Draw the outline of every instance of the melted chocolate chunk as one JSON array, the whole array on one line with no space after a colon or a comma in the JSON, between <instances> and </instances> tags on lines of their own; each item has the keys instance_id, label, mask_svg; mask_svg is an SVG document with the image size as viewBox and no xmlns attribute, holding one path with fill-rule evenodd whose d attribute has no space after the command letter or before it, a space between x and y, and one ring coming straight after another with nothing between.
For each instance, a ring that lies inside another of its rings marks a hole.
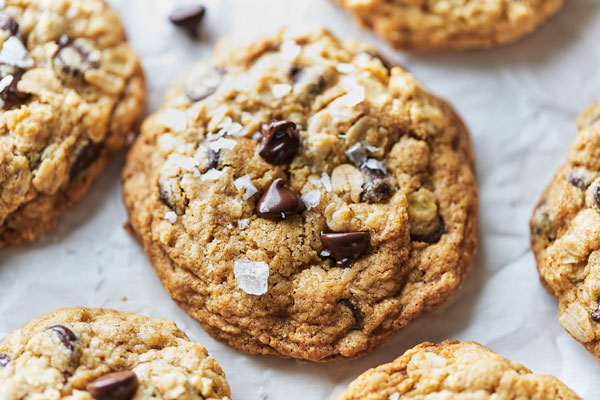
<instances>
[{"instance_id":1,"label":"melted chocolate chunk","mask_svg":"<svg viewBox=\"0 0 600 400\"><path fill-rule=\"evenodd\" d=\"M184 89L186 95L190 100L195 102L200 101L214 94L222 82L225 72L222 68L215 66L203 64L199 64L195 66L187 77Z\"/></svg>"},{"instance_id":2,"label":"melted chocolate chunk","mask_svg":"<svg viewBox=\"0 0 600 400\"><path fill-rule=\"evenodd\" d=\"M169 20L175 25L185 30L192 38L199 38L199 29L206 12L206 8L202 5L194 5L176 9L169 16Z\"/></svg>"},{"instance_id":3,"label":"melted chocolate chunk","mask_svg":"<svg viewBox=\"0 0 600 400\"><path fill-rule=\"evenodd\" d=\"M349 266L358 259L368 250L370 243L370 236L368 232L347 232L345 233L326 233L321 234L321 241L325 249L330 252L331 256L336 260L336 265L339 267L347 267Z\"/></svg>"},{"instance_id":4,"label":"melted chocolate chunk","mask_svg":"<svg viewBox=\"0 0 600 400\"><path fill-rule=\"evenodd\" d=\"M600 323L600 307L599 309L593 310L590 313L591 319L595 322Z\"/></svg>"},{"instance_id":5,"label":"melted chocolate chunk","mask_svg":"<svg viewBox=\"0 0 600 400\"><path fill-rule=\"evenodd\" d=\"M87 384L86 389L96 400L128 400L132 398L137 390L138 386L138 381L136 375L130 371L120 371L106 374Z\"/></svg>"},{"instance_id":6,"label":"melted chocolate chunk","mask_svg":"<svg viewBox=\"0 0 600 400\"><path fill-rule=\"evenodd\" d=\"M78 175L78 174L86 169L97 159L100 154L102 147L102 145L91 141L79 149L70 170L70 178L72 179Z\"/></svg>"},{"instance_id":7,"label":"melted chocolate chunk","mask_svg":"<svg viewBox=\"0 0 600 400\"><path fill-rule=\"evenodd\" d=\"M273 165L281 165L292 160L300 147L300 137L298 128L294 122L281 120L283 121L274 121L269 124L262 124L261 129L261 135L259 141L259 154L264 160Z\"/></svg>"},{"instance_id":8,"label":"melted chocolate chunk","mask_svg":"<svg viewBox=\"0 0 600 400\"><path fill-rule=\"evenodd\" d=\"M570 183L574 186L582 190L585 190L586 187L585 184L582 179L578 177L574 174L573 173L569 173L567 177L568 182Z\"/></svg>"},{"instance_id":9,"label":"melted chocolate chunk","mask_svg":"<svg viewBox=\"0 0 600 400\"><path fill-rule=\"evenodd\" d=\"M410 237L412 241L429 243L430 244L437 243L445 232L445 224L442 218L439 216L439 221L436 229L429 233L425 234L416 234L411 232Z\"/></svg>"},{"instance_id":10,"label":"melted chocolate chunk","mask_svg":"<svg viewBox=\"0 0 600 400\"><path fill-rule=\"evenodd\" d=\"M65 36L60 39L59 44L59 48L54 57L54 65L63 73L72 77L82 77L86 71L93 69L98 68L99 64L98 56L95 54L97 50L88 42L83 40L71 40Z\"/></svg>"},{"instance_id":11,"label":"melted chocolate chunk","mask_svg":"<svg viewBox=\"0 0 600 400\"><path fill-rule=\"evenodd\" d=\"M338 301L338 304L342 305L350 310L352 314L353 318L355 322L354 324L354 328L359 328L362 326L364 318L362 311L349 300L347 299L342 299Z\"/></svg>"},{"instance_id":12,"label":"melted chocolate chunk","mask_svg":"<svg viewBox=\"0 0 600 400\"><path fill-rule=\"evenodd\" d=\"M305 208L304 203L300 197L294 192L284 187L285 183L283 179L279 178L273 182L261 197L256 206L256 214L263 218L276 219L283 219L291 215L301 213Z\"/></svg>"},{"instance_id":13,"label":"melted chocolate chunk","mask_svg":"<svg viewBox=\"0 0 600 400\"><path fill-rule=\"evenodd\" d=\"M367 179L366 180L362 187L363 191L360 196L361 202L376 203L383 202L393 195L392 187L384 171L380 169L373 169L368 167L365 163L361 168Z\"/></svg>"},{"instance_id":14,"label":"melted chocolate chunk","mask_svg":"<svg viewBox=\"0 0 600 400\"><path fill-rule=\"evenodd\" d=\"M597 183L595 188L593 188L594 192L593 193L593 197L596 204L596 206L600 208L600 181Z\"/></svg>"},{"instance_id":15,"label":"melted chocolate chunk","mask_svg":"<svg viewBox=\"0 0 600 400\"><path fill-rule=\"evenodd\" d=\"M292 67L290 70L290 76L292 80L294 83L298 83L302 78L303 74L303 70L301 68L297 67Z\"/></svg>"},{"instance_id":16,"label":"melted chocolate chunk","mask_svg":"<svg viewBox=\"0 0 600 400\"><path fill-rule=\"evenodd\" d=\"M187 200L180 186L179 178L170 178L159 181L158 187L160 200L168 207L178 215L183 215L187 204Z\"/></svg>"},{"instance_id":17,"label":"melted chocolate chunk","mask_svg":"<svg viewBox=\"0 0 600 400\"><path fill-rule=\"evenodd\" d=\"M46 331L51 331L57 334L59 338L63 344L66 348L72 351L74 350L73 342L77 340L77 337L70 329L63 325L55 325L46 329Z\"/></svg>"},{"instance_id":18,"label":"melted chocolate chunk","mask_svg":"<svg viewBox=\"0 0 600 400\"><path fill-rule=\"evenodd\" d=\"M5 367L11 360L11 359L8 355L4 353L0 353L0 367Z\"/></svg>"},{"instance_id":19,"label":"melted chocolate chunk","mask_svg":"<svg viewBox=\"0 0 600 400\"><path fill-rule=\"evenodd\" d=\"M0 29L6 31L10 32L11 36L16 36L19 30L19 26L15 19L11 16L11 15L4 11L0 11Z\"/></svg>"},{"instance_id":20,"label":"melted chocolate chunk","mask_svg":"<svg viewBox=\"0 0 600 400\"><path fill-rule=\"evenodd\" d=\"M0 92L0 98L8 103L19 103L27 99L29 96L28 94L20 92L17 86L23 75L25 71L21 69L16 69L14 73L4 76L3 79L4 79L8 76L12 76L12 79L8 85L3 88Z\"/></svg>"}]
</instances>

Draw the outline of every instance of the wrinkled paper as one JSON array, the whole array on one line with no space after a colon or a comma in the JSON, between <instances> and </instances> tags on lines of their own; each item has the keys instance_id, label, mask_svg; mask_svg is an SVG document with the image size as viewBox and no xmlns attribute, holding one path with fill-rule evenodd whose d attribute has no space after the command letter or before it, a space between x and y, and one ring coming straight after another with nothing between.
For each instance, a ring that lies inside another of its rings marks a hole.
<instances>
[{"instance_id":1,"label":"wrinkled paper","mask_svg":"<svg viewBox=\"0 0 600 400\"><path fill-rule=\"evenodd\" d=\"M452 101L470 128L476 150L481 209L479 253L462 289L446 307L421 317L365 358L325 365L301 361L245 355L210 338L198 323L178 308L161 285L138 244L121 228L127 217L121 199L119 174L124 158L115 159L82 202L67 213L56 228L35 244L0 251L0 339L31 319L60 307L77 306L106 307L172 319L194 340L202 342L225 370L235 399L331 399L364 370L390 361L421 341L475 340L539 373L555 374L585 399L600 399L600 363L567 333L557 322L557 302L541 287L528 241L528 221L537 199L559 165L564 162L569 147L576 134L575 119L578 112L600 97L600 0L568 0L563 10L534 34L516 44L494 50L416 54L394 52L372 34L358 28L345 12L326 0L202 0L208 9L202 41L193 41L170 24L166 18L177 2L164 0L110 0L124 20L131 42L141 57L148 79L149 112L157 109L168 86L197 59L209 56L217 38L232 33L247 36L271 32L286 24L301 28L323 24L345 39L362 39L377 45L387 57L411 70L432 92Z\"/></svg>"}]
</instances>

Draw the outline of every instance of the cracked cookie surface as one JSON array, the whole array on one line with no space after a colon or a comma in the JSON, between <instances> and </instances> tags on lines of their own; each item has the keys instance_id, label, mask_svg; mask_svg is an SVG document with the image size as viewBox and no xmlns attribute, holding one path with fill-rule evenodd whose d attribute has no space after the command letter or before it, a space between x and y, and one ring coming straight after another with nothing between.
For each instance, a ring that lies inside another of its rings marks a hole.
<instances>
[{"instance_id":1,"label":"cracked cookie surface","mask_svg":"<svg viewBox=\"0 0 600 400\"><path fill-rule=\"evenodd\" d=\"M281 32L240 47L221 41L214 58L197 64L180 84L174 85L161 109L144 122L141 135L130 150L123 174L123 193L132 233L139 239L160 279L176 302L217 338L243 351L322 361L362 356L421 314L441 307L461 285L475 255L478 199L474 171L474 157L466 128L448 104L428 94L412 76L396 66L388 69L373 51L358 44L343 44L323 29L297 35Z\"/></svg>"},{"instance_id":2,"label":"cracked cookie surface","mask_svg":"<svg viewBox=\"0 0 600 400\"><path fill-rule=\"evenodd\" d=\"M372 30L385 39L395 48L417 50L485 48L514 42L532 32L548 18L559 10L563 6L564 0L380 0L334 0L351 12L364 27Z\"/></svg>"},{"instance_id":3,"label":"cracked cookie surface","mask_svg":"<svg viewBox=\"0 0 600 400\"><path fill-rule=\"evenodd\" d=\"M462 400L484 400L488 399L501 400L519 399L542 400L548 399L581 400L576 394L554 376L534 374L521 364L509 360L479 344L472 342L447 341L440 344L423 343L407 351L400 357L390 363L368 370L352 382L346 390L338 396L335 400L389 400L408 399L431 400L453 399Z\"/></svg>"},{"instance_id":4,"label":"cracked cookie surface","mask_svg":"<svg viewBox=\"0 0 600 400\"><path fill-rule=\"evenodd\" d=\"M182 331L171 321L157 318L150 318L137 314L104 309L68 308L58 310L35 319L14 332L0 343L0 399L6 400L51 399L78 399L82 400L101 399L193 399L228 400L230 393L224 374L219 366L202 345L190 341Z\"/></svg>"},{"instance_id":5,"label":"cracked cookie surface","mask_svg":"<svg viewBox=\"0 0 600 400\"><path fill-rule=\"evenodd\" d=\"M125 33L117 16L103 0L7 0L0 11L0 247L32 241L52 227L67 208L81 198L106 164L111 156L125 147L127 135L136 129L144 109L145 95L143 74L136 56L126 42Z\"/></svg>"},{"instance_id":6,"label":"cracked cookie surface","mask_svg":"<svg viewBox=\"0 0 600 400\"><path fill-rule=\"evenodd\" d=\"M600 150L600 103L596 103L580 114L577 123L579 132L568 154L566 163L560 167L535 208L531 221L531 245L536 257L538 271L543 285L559 302L559 322L573 337L584 345L596 358L600 359L600 166L597 155Z\"/></svg>"}]
</instances>

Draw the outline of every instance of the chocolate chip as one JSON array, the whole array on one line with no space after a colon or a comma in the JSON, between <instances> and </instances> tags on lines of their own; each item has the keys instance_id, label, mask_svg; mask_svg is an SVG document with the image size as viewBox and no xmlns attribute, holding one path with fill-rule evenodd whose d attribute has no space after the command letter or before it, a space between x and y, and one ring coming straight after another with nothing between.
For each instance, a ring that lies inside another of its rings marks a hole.
<instances>
[{"instance_id":1,"label":"chocolate chip","mask_svg":"<svg viewBox=\"0 0 600 400\"><path fill-rule=\"evenodd\" d=\"M221 151L215 151L210 148L209 147L207 151L208 155L208 169L217 169L219 164L220 152Z\"/></svg>"},{"instance_id":2,"label":"chocolate chip","mask_svg":"<svg viewBox=\"0 0 600 400\"><path fill-rule=\"evenodd\" d=\"M437 243L445 232L445 224L442 218L439 217L435 230L428 233L423 234L413 233L411 230L410 237L412 241L429 243L430 244Z\"/></svg>"},{"instance_id":3,"label":"chocolate chip","mask_svg":"<svg viewBox=\"0 0 600 400\"><path fill-rule=\"evenodd\" d=\"M290 70L290 76L292 80L294 83L298 83L302 78L303 74L303 70L301 68L297 67L292 67Z\"/></svg>"},{"instance_id":4,"label":"chocolate chip","mask_svg":"<svg viewBox=\"0 0 600 400\"><path fill-rule=\"evenodd\" d=\"M68 328L62 325L55 325L46 329L46 331L51 331L56 333L65 347L72 351L74 350L73 342L77 339L76 335Z\"/></svg>"},{"instance_id":5,"label":"chocolate chip","mask_svg":"<svg viewBox=\"0 0 600 400\"><path fill-rule=\"evenodd\" d=\"M158 188L160 200L168 207L178 215L183 215L187 206L188 201L180 185L180 177L170 177L168 178L159 180Z\"/></svg>"},{"instance_id":6,"label":"chocolate chip","mask_svg":"<svg viewBox=\"0 0 600 400\"><path fill-rule=\"evenodd\" d=\"M363 172L367 178L362 187L363 191L360 196L360 200L363 202L374 203L383 202L393 195L392 186L389 179L381 168L371 168L367 162L361 166L362 173Z\"/></svg>"},{"instance_id":7,"label":"chocolate chip","mask_svg":"<svg viewBox=\"0 0 600 400\"><path fill-rule=\"evenodd\" d=\"M83 39L72 40L63 35L59 42L59 48L54 57L54 66L61 72L72 77L82 77L86 71L93 69L98 68L99 64L99 57L97 49L88 41Z\"/></svg>"},{"instance_id":8,"label":"chocolate chip","mask_svg":"<svg viewBox=\"0 0 600 400\"><path fill-rule=\"evenodd\" d=\"M344 233L321 233L321 241L325 249L330 252L331 256L336 260L336 265L340 267L347 267L363 255L368 250L370 243L370 236L368 232L348 232Z\"/></svg>"},{"instance_id":9,"label":"chocolate chip","mask_svg":"<svg viewBox=\"0 0 600 400\"><path fill-rule=\"evenodd\" d=\"M28 94L20 92L17 86L23 75L25 71L21 69L16 69L15 72L9 75L3 76L3 80L9 76L12 76L12 79L8 85L3 88L0 92L0 98L6 102L11 103L18 103L26 100L29 96Z\"/></svg>"},{"instance_id":10,"label":"chocolate chip","mask_svg":"<svg viewBox=\"0 0 600 400\"><path fill-rule=\"evenodd\" d=\"M586 186L582 179L578 177L574 174L571 172L567 175L567 179L569 183L570 183L574 186L582 190L585 190Z\"/></svg>"},{"instance_id":11,"label":"chocolate chip","mask_svg":"<svg viewBox=\"0 0 600 400\"><path fill-rule=\"evenodd\" d=\"M597 310L592 310L590 313L591 319L595 322L600 323L600 308L595 309Z\"/></svg>"},{"instance_id":12,"label":"chocolate chip","mask_svg":"<svg viewBox=\"0 0 600 400\"><path fill-rule=\"evenodd\" d=\"M600 208L600 181L598 181L594 188L591 189L595 190L593 192L593 197L597 207Z\"/></svg>"},{"instance_id":13,"label":"chocolate chip","mask_svg":"<svg viewBox=\"0 0 600 400\"><path fill-rule=\"evenodd\" d=\"M354 324L354 328L359 328L362 326L364 318L362 311L349 300L347 299L342 299L338 301L338 304L342 305L350 310L352 314L353 318L355 322Z\"/></svg>"},{"instance_id":14,"label":"chocolate chip","mask_svg":"<svg viewBox=\"0 0 600 400\"><path fill-rule=\"evenodd\" d=\"M211 65L203 64L197 64L187 76L184 89L187 96L191 101L199 101L204 99L215 93L222 81L225 72L222 68Z\"/></svg>"},{"instance_id":15,"label":"chocolate chip","mask_svg":"<svg viewBox=\"0 0 600 400\"><path fill-rule=\"evenodd\" d=\"M261 135L259 141L259 154L264 160L273 165L280 165L290 161L294 156L300 147L300 137L298 129L294 122L282 120L283 121L274 121L269 124L262 124L261 129Z\"/></svg>"},{"instance_id":16,"label":"chocolate chip","mask_svg":"<svg viewBox=\"0 0 600 400\"><path fill-rule=\"evenodd\" d=\"M137 390L138 386L138 381L136 375L130 371L120 371L106 374L87 384L86 389L96 400L128 400L132 398Z\"/></svg>"},{"instance_id":17,"label":"chocolate chip","mask_svg":"<svg viewBox=\"0 0 600 400\"><path fill-rule=\"evenodd\" d=\"M205 15L206 11L205 7L202 5L194 5L177 9L169 15L169 20L175 25L185 30L188 34L194 38L198 38L200 25Z\"/></svg>"},{"instance_id":18,"label":"chocolate chip","mask_svg":"<svg viewBox=\"0 0 600 400\"><path fill-rule=\"evenodd\" d=\"M78 174L86 169L97 159L101 152L102 146L92 141L89 141L79 149L76 155L70 170L70 178L72 179L78 175Z\"/></svg>"},{"instance_id":19,"label":"chocolate chip","mask_svg":"<svg viewBox=\"0 0 600 400\"><path fill-rule=\"evenodd\" d=\"M0 367L5 367L11 360L11 359L8 355L4 353L0 353Z\"/></svg>"},{"instance_id":20,"label":"chocolate chip","mask_svg":"<svg viewBox=\"0 0 600 400\"><path fill-rule=\"evenodd\" d=\"M14 36L18 34L19 28L18 24L14 18L9 14L7 12L1 11L0 12L0 29L6 31L10 32L11 36Z\"/></svg>"},{"instance_id":21,"label":"chocolate chip","mask_svg":"<svg viewBox=\"0 0 600 400\"><path fill-rule=\"evenodd\" d=\"M256 214L263 218L276 219L283 219L291 215L302 212L305 208L302 199L294 192L284 187L285 183L283 179L279 178L272 182L272 183L258 201L256 207Z\"/></svg>"},{"instance_id":22,"label":"chocolate chip","mask_svg":"<svg viewBox=\"0 0 600 400\"><path fill-rule=\"evenodd\" d=\"M326 80L321 76L322 77L319 77L317 82L310 85L309 90L309 94L315 96L321 93L325 88L327 84Z\"/></svg>"}]
</instances>

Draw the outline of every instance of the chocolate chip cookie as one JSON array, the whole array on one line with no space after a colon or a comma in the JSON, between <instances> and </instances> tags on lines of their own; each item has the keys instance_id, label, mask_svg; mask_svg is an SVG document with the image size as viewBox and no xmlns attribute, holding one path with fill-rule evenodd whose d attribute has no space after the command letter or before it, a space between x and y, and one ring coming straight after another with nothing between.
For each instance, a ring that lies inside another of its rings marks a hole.
<instances>
[{"instance_id":1,"label":"chocolate chip cookie","mask_svg":"<svg viewBox=\"0 0 600 400\"><path fill-rule=\"evenodd\" d=\"M579 116L578 121L579 132L568 154L566 163L561 166L536 207L531 220L531 245L536 257L539 274L544 287L559 300L559 322L574 338L583 344L593 354L600 360L600 162L597 155L600 150L600 102L590 107Z\"/></svg>"},{"instance_id":2,"label":"chocolate chip cookie","mask_svg":"<svg viewBox=\"0 0 600 400\"><path fill-rule=\"evenodd\" d=\"M563 6L564 0L381 0L334 0L355 15L360 24L381 36L397 49L423 50L446 49L486 48L511 43L529 34Z\"/></svg>"},{"instance_id":3,"label":"chocolate chip cookie","mask_svg":"<svg viewBox=\"0 0 600 400\"><path fill-rule=\"evenodd\" d=\"M0 247L32 241L52 227L63 213L84 194L112 155L124 148L128 134L135 130L144 110L145 99L143 74L137 58L126 42L125 33L117 16L103 0L5 0L0 11Z\"/></svg>"},{"instance_id":4,"label":"chocolate chip cookie","mask_svg":"<svg viewBox=\"0 0 600 400\"><path fill-rule=\"evenodd\" d=\"M446 341L438 345L431 343L423 343L407 351L403 355L392 362L367 371L352 382L349 386L336 400L383 400L416 399L423 400L432 399L483 399L577 400L581 399L576 394L554 376L534 374L521 364L508 360L485 347L473 342Z\"/></svg>"},{"instance_id":5,"label":"chocolate chip cookie","mask_svg":"<svg viewBox=\"0 0 600 400\"><path fill-rule=\"evenodd\" d=\"M164 319L150 318L138 314L102 309L71 308L58 310L38 318L18 329L0 343L0 398L7 400L26 399L86 399L109 400L148 399L185 399L228 400L230 395L229 387L220 366L209 355L202 345L190 341L182 331L172 322Z\"/></svg>"},{"instance_id":6,"label":"chocolate chip cookie","mask_svg":"<svg viewBox=\"0 0 600 400\"><path fill-rule=\"evenodd\" d=\"M226 41L219 44L214 58L198 63L183 81L171 89L162 108L144 122L141 135L130 150L123 175L123 192L131 230L141 242L160 279L175 300L213 336L243 351L322 361L362 356L422 313L442 306L460 286L472 263L475 251L478 201L471 144L465 126L449 105L426 92L413 76L398 67L388 68L371 48L341 43L324 29L296 35L284 31L240 47Z\"/></svg>"}]
</instances>

